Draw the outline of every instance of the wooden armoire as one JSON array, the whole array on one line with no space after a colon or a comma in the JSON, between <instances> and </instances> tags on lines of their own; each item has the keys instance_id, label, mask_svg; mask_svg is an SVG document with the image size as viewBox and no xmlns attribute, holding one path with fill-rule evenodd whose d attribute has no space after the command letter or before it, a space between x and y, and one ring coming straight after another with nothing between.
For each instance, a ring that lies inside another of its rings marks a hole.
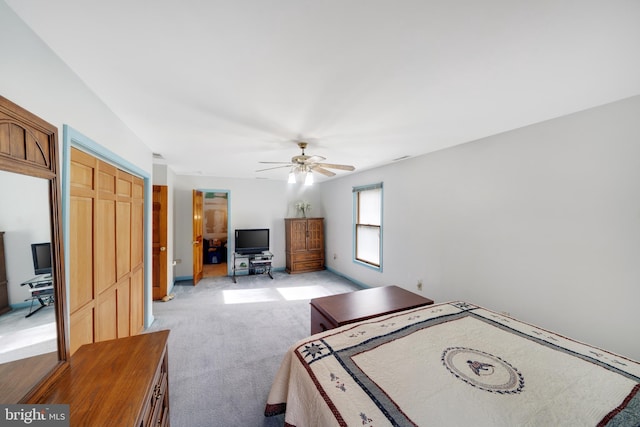
<instances>
[{"instance_id":1,"label":"wooden armoire","mask_svg":"<svg viewBox=\"0 0 640 427\"><path fill-rule=\"evenodd\" d=\"M291 274L321 270L325 269L324 231L323 218L285 218L285 237L286 245L285 249L286 265L286 271Z\"/></svg>"}]
</instances>

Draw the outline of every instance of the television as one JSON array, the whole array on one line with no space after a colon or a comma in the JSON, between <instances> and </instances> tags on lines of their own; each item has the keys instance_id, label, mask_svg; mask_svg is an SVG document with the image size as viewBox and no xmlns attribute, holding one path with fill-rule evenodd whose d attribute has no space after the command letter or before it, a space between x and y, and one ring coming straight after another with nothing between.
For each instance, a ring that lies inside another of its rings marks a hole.
<instances>
[{"instance_id":1,"label":"television","mask_svg":"<svg viewBox=\"0 0 640 427\"><path fill-rule=\"evenodd\" d=\"M34 270L36 275L47 274L51 274L52 270L51 243L35 243L31 245Z\"/></svg>"},{"instance_id":2,"label":"television","mask_svg":"<svg viewBox=\"0 0 640 427\"><path fill-rule=\"evenodd\" d=\"M235 229L235 252L243 255L252 254L258 254L269 250L269 229Z\"/></svg>"}]
</instances>

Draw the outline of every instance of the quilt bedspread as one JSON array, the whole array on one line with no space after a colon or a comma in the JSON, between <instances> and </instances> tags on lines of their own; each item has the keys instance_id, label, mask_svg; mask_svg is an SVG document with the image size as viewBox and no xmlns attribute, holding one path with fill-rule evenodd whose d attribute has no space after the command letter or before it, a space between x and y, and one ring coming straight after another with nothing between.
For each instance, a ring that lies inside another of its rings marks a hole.
<instances>
[{"instance_id":1,"label":"quilt bedspread","mask_svg":"<svg viewBox=\"0 0 640 427\"><path fill-rule=\"evenodd\" d=\"M284 412L287 426L415 426L438 425L511 426L585 426L589 425L640 426L640 363L593 347L466 302L449 302L383 316L314 335L292 346L285 356L268 395L265 416Z\"/></svg>"}]
</instances>

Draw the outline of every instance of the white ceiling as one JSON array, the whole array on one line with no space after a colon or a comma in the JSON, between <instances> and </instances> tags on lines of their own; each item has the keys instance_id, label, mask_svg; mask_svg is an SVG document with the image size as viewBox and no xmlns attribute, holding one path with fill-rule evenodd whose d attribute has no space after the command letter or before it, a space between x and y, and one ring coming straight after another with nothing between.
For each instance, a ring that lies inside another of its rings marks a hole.
<instances>
[{"instance_id":1,"label":"white ceiling","mask_svg":"<svg viewBox=\"0 0 640 427\"><path fill-rule=\"evenodd\" d=\"M56 0L4 0L154 153L160 153L176 173L231 177L287 179L287 169L255 173L264 166L259 161L286 161L300 152L294 141L301 139L311 141L306 153L325 156L327 162L353 164L357 171L379 166L404 156L415 156L640 94L640 1L496 0L429 1L425 0Z\"/></svg>"}]
</instances>

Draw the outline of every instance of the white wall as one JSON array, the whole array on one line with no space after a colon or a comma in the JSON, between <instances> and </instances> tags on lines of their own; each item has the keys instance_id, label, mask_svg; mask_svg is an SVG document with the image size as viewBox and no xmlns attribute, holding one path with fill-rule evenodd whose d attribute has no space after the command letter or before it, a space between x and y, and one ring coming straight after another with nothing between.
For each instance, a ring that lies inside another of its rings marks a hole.
<instances>
[{"instance_id":1,"label":"white wall","mask_svg":"<svg viewBox=\"0 0 640 427\"><path fill-rule=\"evenodd\" d=\"M57 127L59 144L60 162L62 162L63 125L67 124L94 142L148 174L152 175L152 153L130 129L58 58L15 14L4 1L0 0L0 51L2 55L0 62L0 94L6 98ZM146 285L147 289L151 288L150 273ZM150 260L151 254L150 247L146 255ZM149 310L146 314L147 318L151 315L149 303ZM149 218L150 207L146 207ZM73 25L61 22L60 25Z\"/></svg>"},{"instance_id":2,"label":"white wall","mask_svg":"<svg viewBox=\"0 0 640 427\"><path fill-rule=\"evenodd\" d=\"M418 279L424 282L423 294L439 301L462 299L501 311L594 345L603 347L640 360L640 177L640 95L629 99L405 161L320 184L323 203L327 207L327 265L345 276L372 286L397 284L415 292ZM351 262L352 240L352 186L384 181L384 267L381 274Z\"/></svg>"},{"instance_id":3,"label":"white wall","mask_svg":"<svg viewBox=\"0 0 640 427\"><path fill-rule=\"evenodd\" d=\"M228 249L230 255L234 248L233 231L238 228L270 228L271 251L274 255L273 267L277 269L285 266L284 249L285 251L284 218L297 216L293 206L297 200L306 200L312 204L312 211L308 216L322 216L325 212L319 201L318 184L309 187L299 184L289 184L285 181L216 178L212 177L177 175L175 185L175 213L176 217L175 240L175 258L178 262L175 271L178 278L192 277L193 256L192 251L192 190L229 190L229 242Z\"/></svg>"},{"instance_id":4,"label":"white wall","mask_svg":"<svg viewBox=\"0 0 640 427\"><path fill-rule=\"evenodd\" d=\"M0 95L30 111L58 128L60 143L62 139L62 125L67 124L92 140L150 174L152 169L152 153L140 140L49 48L15 14L4 1L0 0L0 51L2 55L0 70ZM60 25L73 25L70 23L60 23Z\"/></svg>"}]
</instances>

